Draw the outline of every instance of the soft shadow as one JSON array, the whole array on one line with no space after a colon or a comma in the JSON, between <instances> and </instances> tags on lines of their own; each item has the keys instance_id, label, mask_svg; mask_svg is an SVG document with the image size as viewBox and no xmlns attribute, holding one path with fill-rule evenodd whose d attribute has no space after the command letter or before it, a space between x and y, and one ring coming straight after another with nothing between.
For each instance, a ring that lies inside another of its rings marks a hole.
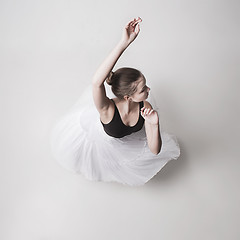
<instances>
[{"instance_id":1,"label":"soft shadow","mask_svg":"<svg viewBox=\"0 0 240 240\"><path fill-rule=\"evenodd\" d=\"M178 139L178 141L180 148L180 155L178 159L176 160L172 160L165 165L147 184L147 185L156 186L154 185L159 186L159 183L167 182L171 182L178 181L180 177L184 174L186 174L186 169L188 166L188 157L186 149L182 141Z\"/></svg>"}]
</instances>

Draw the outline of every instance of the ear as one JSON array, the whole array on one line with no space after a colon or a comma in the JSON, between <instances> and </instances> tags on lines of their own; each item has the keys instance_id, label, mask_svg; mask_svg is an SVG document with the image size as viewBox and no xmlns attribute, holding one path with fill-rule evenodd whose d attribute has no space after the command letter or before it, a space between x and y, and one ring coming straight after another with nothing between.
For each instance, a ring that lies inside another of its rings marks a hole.
<instances>
[{"instance_id":1,"label":"ear","mask_svg":"<svg viewBox=\"0 0 240 240\"><path fill-rule=\"evenodd\" d=\"M124 99L127 101L132 101L132 98L130 96L126 95L125 94Z\"/></svg>"},{"instance_id":2,"label":"ear","mask_svg":"<svg viewBox=\"0 0 240 240\"><path fill-rule=\"evenodd\" d=\"M129 100L129 96L127 95L125 95L124 98L127 102Z\"/></svg>"}]
</instances>

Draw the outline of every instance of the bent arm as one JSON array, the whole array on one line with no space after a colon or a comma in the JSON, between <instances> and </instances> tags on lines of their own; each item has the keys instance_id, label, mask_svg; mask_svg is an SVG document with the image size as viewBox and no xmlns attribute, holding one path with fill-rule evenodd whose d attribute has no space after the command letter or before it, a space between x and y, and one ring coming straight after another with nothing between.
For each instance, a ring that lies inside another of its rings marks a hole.
<instances>
[{"instance_id":1,"label":"bent arm","mask_svg":"<svg viewBox=\"0 0 240 240\"><path fill-rule=\"evenodd\" d=\"M110 100L107 98L104 86L104 82L107 77L112 70L116 63L119 58L128 46L132 43L139 33L140 29L138 24L142 21L140 17L129 22L124 28L121 40L111 52L99 67L95 73L92 80L94 102L97 109L100 113L103 112L108 109L108 108L110 104Z\"/></svg>"},{"instance_id":2,"label":"bent arm","mask_svg":"<svg viewBox=\"0 0 240 240\"><path fill-rule=\"evenodd\" d=\"M110 53L105 59L96 71L93 77L92 82L95 86L101 86L107 77L108 75L115 65L117 61L120 57L124 51L127 47L126 44L125 44L120 41Z\"/></svg>"},{"instance_id":3,"label":"bent arm","mask_svg":"<svg viewBox=\"0 0 240 240\"><path fill-rule=\"evenodd\" d=\"M150 149L152 153L156 154L156 155L160 153L162 145L162 142L160 134L160 128L159 124L154 125L146 122L145 125L146 133L149 149Z\"/></svg>"},{"instance_id":4,"label":"bent arm","mask_svg":"<svg viewBox=\"0 0 240 240\"><path fill-rule=\"evenodd\" d=\"M156 155L160 153L162 146L162 141L160 133L159 118L157 113L154 109L153 111L151 104L149 102L145 101L144 103L144 107L141 110L141 114L145 119L145 129L147 138L148 146L152 153L156 154Z\"/></svg>"},{"instance_id":5,"label":"bent arm","mask_svg":"<svg viewBox=\"0 0 240 240\"><path fill-rule=\"evenodd\" d=\"M117 61L127 47L127 45L121 42L119 42L98 68L93 77L92 82L93 96L95 105L98 111L100 111L105 108L108 107L109 101L109 100L106 95L105 89L103 84L109 73L111 72Z\"/></svg>"}]
</instances>

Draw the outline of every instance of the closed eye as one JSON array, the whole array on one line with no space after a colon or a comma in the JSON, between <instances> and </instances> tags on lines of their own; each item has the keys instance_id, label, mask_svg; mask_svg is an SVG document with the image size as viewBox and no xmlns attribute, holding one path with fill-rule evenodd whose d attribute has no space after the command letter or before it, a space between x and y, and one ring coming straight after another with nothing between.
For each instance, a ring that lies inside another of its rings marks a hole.
<instances>
[{"instance_id":1,"label":"closed eye","mask_svg":"<svg viewBox=\"0 0 240 240\"><path fill-rule=\"evenodd\" d=\"M144 86L142 90L141 93L145 91L146 87L146 84L145 87Z\"/></svg>"}]
</instances>

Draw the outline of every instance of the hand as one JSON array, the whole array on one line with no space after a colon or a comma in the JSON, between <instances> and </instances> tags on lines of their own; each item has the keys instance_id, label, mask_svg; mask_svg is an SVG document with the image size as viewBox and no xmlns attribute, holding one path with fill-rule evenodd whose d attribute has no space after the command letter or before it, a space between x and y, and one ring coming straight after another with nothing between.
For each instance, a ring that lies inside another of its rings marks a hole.
<instances>
[{"instance_id":1,"label":"hand","mask_svg":"<svg viewBox=\"0 0 240 240\"><path fill-rule=\"evenodd\" d=\"M159 123L159 119L158 114L155 110L148 108L144 107L142 108L141 109L141 114L142 116L145 120L147 122L154 125L158 125Z\"/></svg>"},{"instance_id":2,"label":"hand","mask_svg":"<svg viewBox=\"0 0 240 240\"><path fill-rule=\"evenodd\" d=\"M122 41L123 43L128 45L132 42L133 42L135 38L136 38L140 31L139 23L143 21L142 20L139 16L138 18L130 21L125 27L123 31L122 37Z\"/></svg>"}]
</instances>

